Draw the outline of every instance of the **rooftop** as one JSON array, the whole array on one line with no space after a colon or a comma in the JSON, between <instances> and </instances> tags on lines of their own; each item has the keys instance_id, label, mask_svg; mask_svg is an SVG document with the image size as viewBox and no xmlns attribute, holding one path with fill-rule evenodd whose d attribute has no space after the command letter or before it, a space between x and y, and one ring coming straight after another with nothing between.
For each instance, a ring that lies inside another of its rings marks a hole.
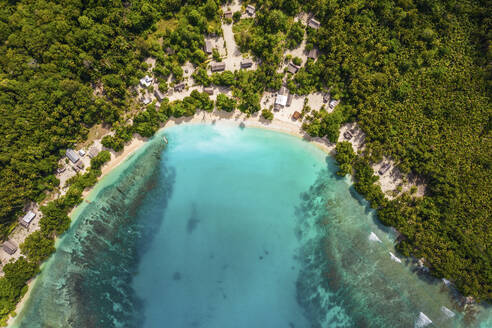
<instances>
[{"instance_id":1,"label":"rooftop","mask_svg":"<svg viewBox=\"0 0 492 328\"><path fill-rule=\"evenodd\" d=\"M314 60L315 59L317 58L318 54L317 50L315 49L311 49L308 54L307 57Z\"/></svg>"},{"instance_id":2,"label":"rooftop","mask_svg":"<svg viewBox=\"0 0 492 328\"><path fill-rule=\"evenodd\" d=\"M210 54L212 53L212 42L210 40L206 40L205 43L204 49L205 53Z\"/></svg>"},{"instance_id":3,"label":"rooftop","mask_svg":"<svg viewBox=\"0 0 492 328\"><path fill-rule=\"evenodd\" d=\"M29 223L35 218L36 214L34 212L30 211L21 219L26 223Z\"/></svg>"},{"instance_id":4,"label":"rooftop","mask_svg":"<svg viewBox=\"0 0 492 328\"><path fill-rule=\"evenodd\" d=\"M247 5L246 10L246 11L249 15L253 15L255 12L255 7L251 5Z\"/></svg>"},{"instance_id":5,"label":"rooftop","mask_svg":"<svg viewBox=\"0 0 492 328\"><path fill-rule=\"evenodd\" d=\"M299 69L300 68L296 65L292 63L289 63L287 69L289 73L295 74Z\"/></svg>"},{"instance_id":6,"label":"rooftop","mask_svg":"<svg viewBox=\"0 0 492 328\"><path fill-rule=\"evenodd\" d=\"M313 18L311 18L308 22L308 26L314 29L319 29L320 25L320 22Z\"/></svg>"},{"instance_id":7,"label":"rooftop","mask_svg":"<svg viewBox=\"0 0 492 328\"><path fill-rule=\"evenodd\" d=\"M143 77L145 78L140 79L140 83L142 87L148 87L152 84L153 80L150 76L146 75L148 76Z\"/></svg>"},{"instance_id":8,"label":"rooftop","mask_svg":"<svg viewBox=\"0 0 492 328\"><path fill-rule=\"evenodd\" d=\"M278 94L275 101L275 104L282 106L285 106L287 102L287 97L286 95Z\"/></svg>"},{"instance_id":9,"label":"rooftop","mask_svg":"<svg viewBox=\"0 0 492 328\"><path fill-rule=\"evenodd\" d=\"M72 163L76 163L80 158L78 154L72 149L67 149L66 151L66 155Z\"/></svg>"},{"instance_id":10,"label":"rooftop","mask_svg":"<svg viewBox=\"0 0 492 328\"><path fill-rule=\"evenodd\" d=\"M223 71L225 68L225 63L223 62L215 62L211 64L211 70L212 72Z\"/></svg>"}]
</instances>

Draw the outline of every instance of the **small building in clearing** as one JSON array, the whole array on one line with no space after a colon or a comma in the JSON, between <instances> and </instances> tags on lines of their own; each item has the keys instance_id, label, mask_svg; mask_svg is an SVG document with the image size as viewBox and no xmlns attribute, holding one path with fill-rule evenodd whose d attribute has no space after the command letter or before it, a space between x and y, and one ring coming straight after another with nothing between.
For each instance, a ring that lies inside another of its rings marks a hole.
<instances>
[{"instance_id":1,"label":"small building in clearing","mask_svg":"<svg viewBox=\"0 0 492 328\"><path fill-rule=\"evenodd\" d=\"M382 165L378 172L381 176L382 175L387 172L390 168L390 164L389 163L385 163L383 166Z\"/></svg>"},{"instance_id":2,"label":"small building in clearing","mask_svg":"<svg viewBox=\"0 0 492 328\"><path fill-rule=\"evenodd\" d=\"M318 51L315 49L311 49L308 53L307 58L310 59L315 60L318 56Z\"/></svg>"},{"instance_id":3,"label":"small building in clearing","mask_svg":"<svg viewBox=\"0 0 492 328\"><path fill-rule=\"evenodd\" d=\"M255 7L251 5L247 5L246 9L246 13L251 16L255 14Z\"/></svg>"},{"instance_id":4,"label":"small building in clearing","mask_svg":"<svg viewBox=\"0 0 492 328\"><path fill-rule=\"evenodd\" d=\"M206 94L213 95L214 93L214 91L212 87L205 87L203 90L203 92L208 93Z\"/></svg>"},{"instance_id":5,"label":"small building in clearing","mask_svg":"<svg viewBox=\"0 0 492 328\"><path fill-rule=\"evenodd\" d=\"M289 63L288 66L287 70L288 72L293 74L297 73L297 72L299 69L300 68L296 65L292 63Z\"/></svg>"},{"instance_id":6,"label":"small building in clearing","mask_svg":"<svg viewBox=\"0 0 492 328\"><path fill-rule=\"evenodd\" d=\"M300 113L297 111L295 111L292 116L292 117L293 120L297 120L301 118L301 113Z\"/></svg>"},{"instance_id":7,"label":"small building in clearing","mask_svg":"<svg viewBox=\"0 0 492 328\"><path fill-rule=\"evenodd\" d=\"M80 158L78 154L72 149L67 149L66 151L66 155L68 158L72 163L76 163Z\"/></svg>"},{"instance_id":8,"label":"small building in clearing","mask_svg":"<svg viewBox=\"0 0 492 328\"><path fill-rule=\"evenodd\" d=\"M145 105L147 105L151 102L151 98L148 96L144 96L142 99L142 103Z\"/></svg>"},{"instance_id":9,"label":"small building in clearing","mask_svg":"<svg viewBox=\"0 0 492 328\"><path fill-rule=\"evenodd\" d=\"M293 96L290 92L287 97L287 99L286 106L289 107L290 107L292 102Z\"/></svg>"},{"instance_id":10,"label":"small building in clearing","mask_svg":"<svg viewBox=\"0 0 492 328\"><path fill-rule=\"evenodd\" d=\"M211 71L214 72L224 71L225 69L225 63L223 62L215 62L211 64Z\"/></svg>"},{"instance_id":11,"label":"small building in clearing","mask_svg":"<svg viewBox=\"0 0 492 328\"><path fill-rule=\"evenodd\" d=\"M5 241L2 247L4 251L10 255L12 255L17 251L17 247L13 242L9 241Z\"/></svg>"},{"instance_id":12,"label":"small building in clearing","mask_svg":"<svg viewBox=\"0 0 492 328\"><path fill-rule=\"evenodd\" d=\"M209 55L212 54L212 42L210 40L206 40L205 42L204 49L205 53Z\"/></svg>"},{"instance_id":13,"label":"small building in clearing","mask_svg":"<svg viewBox=\"0 0 492 328\"><path fill-rule=\"evenodd\" d=\"M252 66L253 65L253 61L251 59L247 58L241 61L240 66L242 68L248 68Z\"/></svg>"},{"instance_id":14,"label":"small building in clearing","mask_svg":"<svg viewBox=\"0 0 492 328\"><path fill-rule=\"evenodd\" d=\"M320 25L320 22L313 18L310 18L308 22L308 26L314 29L319 29Z\"/></svg>"},{"instance_id":15,"label":"small building in clearing","mask_svg":"<svg viewBox=\"0 0 492 328\"><path fill-rule=\"evenodd\" d=\"M183 82L181 83L180 83L176 85L175 84L174 90L177 92L181 92L185 87L185 83Z\"/></svg>"},{"instance_id":16,"label":"small building in clearing","mask_svg":"<svg viewBox=\"0 0 492 328\"><path fill-rule=\"evenodd\" d=\"M80 157L84 157L86 153L85 152L83 149L80 149L78 152L80 156Z\"/></svg>"},{"instance_id":17,"label":"small building in clearing","mask_svg":"<svg viewBox=\"0 0 492 328\"><path fill-rule=\"evenodd\" d=\"M228 10L224 12L224 15L225 19L231 19L233 18L233 14L231 10Z\"/></svg>"},{"instance_id":18,"label":"small building in clearing","mask_svg":"<svg viewBox=\"0 0 492 328\"><path fill-rule=\"evenodd\" d=\"M98 152L98 149L94 146L90 148L88 154L88 156L91 158L95 158L93 157L97 156Z\"/></svg>"},{"instance_id":19,"label":"small building in clearing","mask_svg":"<svg viewBox=\"0 0 492 328\"><path fill-rule=\"evenodd\" d=\"M153 80L150 76L146 76L140 80L140 85L143 87L148 87L152 84Z\"/></svg>"},{"instance_id":20,"label":"small building in clearing","mask_svg":"<svg viewBox=\"0 0 492 328\"><path fill-rule=\"evenodd\" d=\"M33 212L31 211L27 211L29 212L25 214L25 216L19 221L20 225L26 228L28 228L31 222L35 217L37 215Z\"/></svg>"},{"instance_id":21,"label":"small building in clearing","mask_svg":"<svg viewBox=\"0 0 492 328\"><path fill-rule=\"evenodd\" d=\"M274 109L277 110L278 110L286 106L287 100L287 96L279 93L276 98L275 100Z\"/></svg>"},{"instance_id":22,"label":"small building in clearing","mask_svg":"<svg viewBox=\"0 0 492 328\"><path fill-rule=\"evenodd\" d=\"M323 96L323 102L326 103L330 101L330 96L329 92L326 92Z\"/></svg>"},{"instance_id":23,"label":"small building in clearing","mask_svg":"<svg viewBox=\"0 0 492 328\"><path fill-rule=\"evenodd\" d=\"M331 100L329 104L329 106L332 110L333 109L339 104L339 101L337 100Z\"/></svg>"},{"instance_id":24,"label":"small building in clearing","mask_svg":"<svg viewBox=\"0 0 492 328\"><path fill-rule=\"evenodd\" d=\"M165 97L165 94L160 91L161 90L156 89L155 91L154 89L154 94L156 98L159 102L162 102Z\"/></svg>"}]
</instances>

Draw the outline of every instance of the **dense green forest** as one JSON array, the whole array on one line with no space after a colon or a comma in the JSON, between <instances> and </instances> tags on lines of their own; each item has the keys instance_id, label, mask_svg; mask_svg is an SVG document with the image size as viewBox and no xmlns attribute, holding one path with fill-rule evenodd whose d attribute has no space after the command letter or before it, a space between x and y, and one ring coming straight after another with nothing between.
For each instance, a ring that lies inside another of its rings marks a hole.
<instances>
[{"instance_id":1,"label":"dense green forest","mask_svg":"<svg viewBox=\"0 0 492 328\"><path fill-rule=\"evenodd\" d=\"M149 56L156 58L154 73L162 92L173 86L164 82L171 75L175 84L183 79L182 65L188 60L195 65L194 80L200 84L232 87L233 98L218 96L216 106L228 112L236 108L248 114L260 112L270 120L271 112L261 110L260 101L263 91L280 89L284 74L277 72L285 50L300 45L304 29L307 33L307 49L318 48L322 53L316 62L311 60L294 75L287 74L289 90L300 95L317 90L329 90L332 96L343 101L334 112L311 113L305 108L305 131L314 136L325 136L336 142L339 127L343 122L357 121L366 134L366 150L362 157L355 157L346 144L336 145L342 174L353 173L358 191L366 196L384 223L394 226L403 236L399 249L406 255L425 258L434 275L448 277L465 294L481 299L492 299L491 162L492 149L490 92L492 88L491 1L385 0L308 0L258 1L256 18L239 20L234 14L236 39L242 51L251 53L261 64L257 70L229 72L207 75L207 59L202 49L205 34L220 34L221 0L118 1L12 1L0 0L0 189L0 236L5 237L14 226L27 200L39 201L60 184L53 174L65 149L85 139L91 126L97 123L109 123L116 134L102 139L105 146L119 151L134 133L150 137L169 116L192 116L198 109L212 110L214 105L207 94L198 92L175 102L163 102L159 108L152 104L132 115L133 123L128 126L127 119L134 108L135 87L148 68L143 60ZM7 315L24 290L25 281L34 275L38 264L53 251L52 237L68 228L68 210L79 202L82 190L96 181L100 164L106 159L100 158L85 175L74 179L67 197L44 205L41 232L31 236L21 248L29 261L23 259L4 267L6 277L0 280L0 297L0 316ZM392 158L403 172L420 176L427 184L426 196L418 199L405 195L389 202L375 183L376 178L368 164L381 160L383 154ZM319 31L303 27L291 18L302 10L314 14L321 23ZM103 86L103 96L95 96L95 86Z\"/></svg>"},{"instance_id":2,"label":"dense green forest","mask_svg":"<svg viewBox=\"0 0 492 328\"><path fill-rule=\"evenodd\" d=\"M308 74L318 77L292 81L300 88L333 87L332 94L338 94L346 105L344 119L357 121L366 134L366 161L378 162L384 155L393 158L402 172L421 176L427 184L426 195L422 200L405 196L390 202L384 200L371 180L364 177L364 163L356 164L356 179L365 183L356 183L356 188L372 201L374 207L379 208L378 216L384 223L396 227L404 239L398 246L405 255L423 257L436 275L450 279L467 295L472 295L480 299L492 299L492 237L491 224L492 202L492 150L490 93L492 85L491 1L379 1L313 1L308 5L322 23L320 30L309 33L309 41L323 51L323 56L314 64L305 68ZM313 121L321 135L329 134L331 124L341 121L334 113Z\"/></svg>"}]
</instances>

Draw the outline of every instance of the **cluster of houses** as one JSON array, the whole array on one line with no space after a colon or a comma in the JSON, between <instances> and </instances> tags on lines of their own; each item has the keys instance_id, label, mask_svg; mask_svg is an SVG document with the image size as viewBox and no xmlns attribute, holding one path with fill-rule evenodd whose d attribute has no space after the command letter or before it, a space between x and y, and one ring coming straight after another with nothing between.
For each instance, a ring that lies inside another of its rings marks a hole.
<instances>
[{"instance_id":1,"label":"cluster of houses","mask_svg":"<svg viewBox=\"0 0 492 328\"><path fill-rule=\"evenodd\" d=\"M277 111L283 108L291 105L293 96L284 85L275 96L274 109ZM80 159L86 155L84 150L76 151L72 149L66 149L66 155L76 172L84 169L84 164ZM27 229L36 216L35 212L29 210L19 221L20 225ZM17 251L18 247L11 241L8 240L3 243L2 248L6 253L12 255ZM210 67L212 73L224 71L226 66L224 62L213 62ZM152 77L148 75L139 80L141 87L146 88L150 87L155 82ZM213 46L211 40L205 40L204 51L207 55L213 54ZM331 100L328 93L322 98L325 103L329 102L329 107L332 109L340 102L336 100ZM320 22L313 18L310 18L307 25L311 28L316 29L320 29ZM253 62L250 58L246 58L241 61L240 66L243 69L252 67ZM292 74L296 74L300 67L291 62L287 67L287 71ZM308 59L316 60L319 52L315 49L311 49L307 55ZM156 89L153 93L159 102L163 101L165 97L164 93ZM252 17L255 13L255 7L251 5L246 5L246 14ZM91 158L95 157L98 153L97 147L91 147L87 155ZM174 91L179 92L187 86L183 81L174 86ZM381 176L389 170L390 164L386 163L379 170L378 172ZM150 103L151 99L149 95L143 95L141 101L146 105ZM205 87L202 91L212 96L215 90L211 87ZM232 19L233 15L231 9L224 12L225 19ZM302 114L296 110L291 117L295 120L301 118ZM352 131L345 131L344 136L348 141L353 137ZM58 173L64 172L66 167L62 167L57 170ZM167 48L166 52L170 54L174 52L171 48Z\"/></svg>"},{"instance_id":2,"label":"cluster of houses","mask_svg":"<svg viewBox=\"0 0 492 328\"><path fill-rule=\"evenodd\" d=\"M146 76L140 80L140 83L141 87L146 88L150 86L154 83L154 79L148 75ZM178 92L180 92L185 89L186 85L186 83L184 82L180 82L174 86L174 88L169 90L169 94L173 94L173 91ZM160 102L162 102L166 96L165 92L161 92L157 87L153 92L154 95L156 99ZM144 93L141 98L140 100L144 105L148 105L152 102L151 95L146 93Z\"/></svg>"},{"instance_id":3,"label":"cluster of houses","mask_svg":"<svg viewBox=\"0 0 492 328\"><path fill-rule=\"evenodd\" d=\"M226 66L227 65L223 62L214 62L210 64L211 71L212 73L221 72L225 70ZM252 67L253 63L252 59L246 58L240 62L240 66L243 70L244 69Z\"/></svg>"},{"instance_id":4,"label":"cluster of houses","mask_svg":"<svg viewBox=\"0 0 492 328\"><path fill-rule=\"evenodd\" d=\"M74 164L73 169L77 172L84 169L84 166L83 162L79 158L85 156L85 153L82 149L78 154L75 150L71 149L67 149L66 151L66 155L69 160Z\"/></svg>"},{"instance_id":5,"label":"cluster of houses","mask_svg":"<svg viewBox=\"0 0 492 328\"><path fill-rule=\"evenodd\" d=\"M247 15L252 16L255 14L255 7L252 5L250 4L246 6L245 10ZM229 9L224 12L224 18L227 19L232 19L233 17L233 12Z\"/></svg>"},{"instance_id":6,"label":"cluster of houses","mask_svg":"<svg viewBox=\"0 0 492 328\"><path fill-rule=\"evenodd\" d=\"M144 88L146 88L152 85L154 81L153 78L147 75L141 79L140 80L140 85ZM145 105L151 103L151 98L147 94L143 94L145 95L142 95L141 102Z\"/></svg>"},{"instance_id":7,"label":"cluster of houses","mask_svg":"<svg viewBox=\"0 0 492 328\"><path fill-rule=\"evenodd\" d=\"M81 157L85 157L86 153L82 148L78 152L70 148L66 150L66 155L67 157L73 165L72 168L77 172L84 169L84 164L81 159ZM91 158L95 157L98 153L98 149L94 146L92 147L91 147L87 153L90 159ZM64 172L66 168L62 167L57 170L58 173Z\"/></svg>"}]
</instances>

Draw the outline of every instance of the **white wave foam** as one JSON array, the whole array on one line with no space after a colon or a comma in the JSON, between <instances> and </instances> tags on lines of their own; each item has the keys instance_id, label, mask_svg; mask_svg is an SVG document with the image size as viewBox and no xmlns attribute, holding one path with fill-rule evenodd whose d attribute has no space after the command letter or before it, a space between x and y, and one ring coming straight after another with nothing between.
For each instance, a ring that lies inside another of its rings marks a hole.
<instances>
[{"instance_id":1,"label":"white wave foam","mask_svg":"<svg viewBox=\"0 0 492 328\"><path fill-rule=\"evenodd\" d=\"M381 243L382 243L382 242L374 232L371 232L369 236L369 240L371 241L375 241Z\"/></svg>"},{"instance_id":2,"label":"white wave foam","mask_svg":"<svg viewBox=\"0 0 492 328\"><path fill-rule=\"evenodd\" d=\"M455 313L446 307L442 305L441 310L447 317L451 318L455 316Z\"/></svg>"},{"instance_id":3,"label":"white wave foam","mask_svg":"<svg viewBox=\"0 0 492 328\"><path fill-rule=\"evenodd\" d=\"M390 256L391 256L391 260L396 261L394 262L400 263L402 262L401 259L400 259L397 257L391 252L389 252Z\"/></svg>"},{"instance_id":4,"label":"white wave foam","mask_svg":"<svg viewBox=\"0 0 492 328\"><path fill-rule=\"evenodd\" d=\"M420 328L425 327L432 323L432 319L431 321L423 312L420 312L416 320L415 321L414 327L416 328Z\"/></svg>"}]
</instances>

